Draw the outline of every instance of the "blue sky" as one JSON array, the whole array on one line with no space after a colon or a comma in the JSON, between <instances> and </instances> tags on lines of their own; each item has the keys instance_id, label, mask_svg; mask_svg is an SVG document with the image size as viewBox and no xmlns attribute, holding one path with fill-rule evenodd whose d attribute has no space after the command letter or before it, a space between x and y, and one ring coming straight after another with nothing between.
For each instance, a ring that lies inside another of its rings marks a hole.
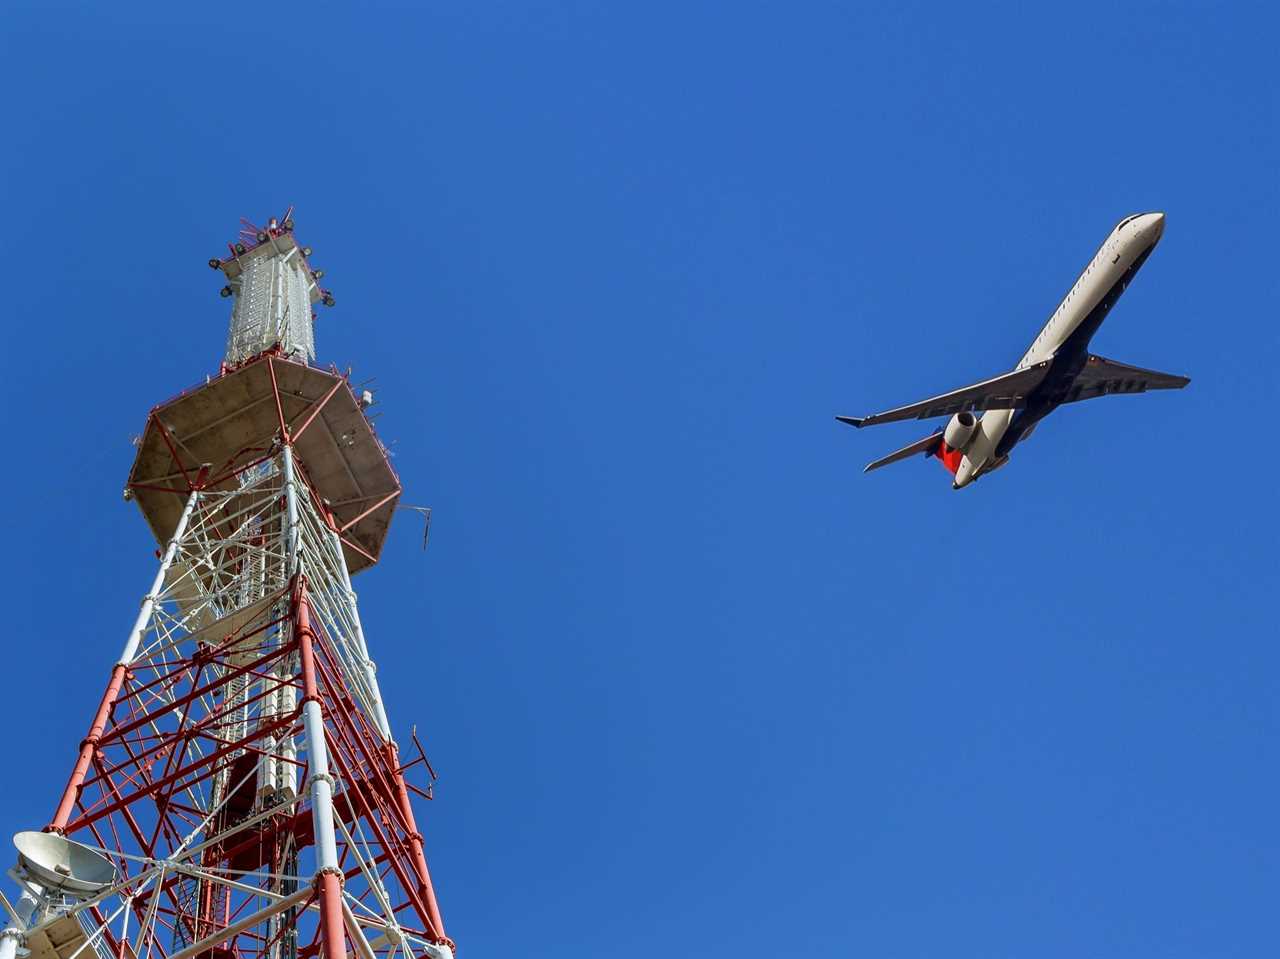
<instances>
[{"instance_id":1,"label":"blue sky","mask_svg":"<svg viewBox=\"0 0 1280 959\"><path fill-rule=\"evenodd\" d=\"M1274 947L1278 835L1275 448L1277 137L1274 10L1263 4L1004 5L681 2L637 5L558 3L266 7L10 5L0 43L6 89L3 258L10 408L5 526L7 775L0 821L16 831L46 822L156 561L145 524L120 493L149 406L217 370L228 312L206 265L237 227L296 203L298 227L339 300L317 327L319 356L377 381L380 420L410 501L435 507L431 546L423 555L416 520L402 515L378 567L355 581L396 732L416 722L443 777L423 826L446 921L466 956L697 956L1254 957ZM1058 411L996 476L956 494L938 464L914 461L865 477L864 463L927 432L908 423L855 432L833 421L982 379L1012 365L1109 230L1128 212L1165 210L1165 238L1093 342L1100 354L1193 377L1185 392L1110 398Z\"/></svg>"}]
</instances>

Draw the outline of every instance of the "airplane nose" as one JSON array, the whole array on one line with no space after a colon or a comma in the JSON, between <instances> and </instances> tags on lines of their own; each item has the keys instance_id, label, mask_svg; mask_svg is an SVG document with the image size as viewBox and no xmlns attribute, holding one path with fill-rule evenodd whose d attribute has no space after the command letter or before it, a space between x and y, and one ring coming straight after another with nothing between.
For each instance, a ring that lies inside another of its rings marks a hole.
<instances>
[{"instance_id":1,"label":"airplane nose","mask_svg":"<svg viewBox=\"0 0 1280 959\"><path fill-rule=\"evenodd\" d=\"M1150 214L1151 218L1150 228L1155 239L1159 239L1163 232L1165 223L1165 214L1162 212L1155 212Z\"/></svg>"}]
</instances>

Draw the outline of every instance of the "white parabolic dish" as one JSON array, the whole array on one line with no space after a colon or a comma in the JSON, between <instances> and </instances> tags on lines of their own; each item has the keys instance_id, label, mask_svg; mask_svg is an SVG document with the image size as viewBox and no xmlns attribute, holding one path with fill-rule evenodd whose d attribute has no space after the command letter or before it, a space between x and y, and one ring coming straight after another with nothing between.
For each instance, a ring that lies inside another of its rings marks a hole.
<instances>
[{"instance_id":1,"label":"white parabolic dish","mask_svg":"<svg viewBox=\"0 0 1280 959\"><path fill-rule=\"evenodd\" d=\"M116 869L106 857L81 844L54 833L23 831L14 835L14 843L19 853L19 865L28 872L33 880L50 892L60 892L80 898L87 898L112 884L116 877Z\"/></svg>"}]
</instances>

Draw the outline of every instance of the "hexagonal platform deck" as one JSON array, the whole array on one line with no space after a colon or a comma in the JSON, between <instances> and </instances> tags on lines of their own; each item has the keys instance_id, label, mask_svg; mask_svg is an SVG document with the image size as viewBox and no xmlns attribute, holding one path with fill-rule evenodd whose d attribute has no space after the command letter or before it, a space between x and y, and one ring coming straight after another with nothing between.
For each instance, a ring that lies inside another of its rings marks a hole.
<instances>
[{"instance_id":1,"label":"hexagonal platform deck","mask_svg":"<svg viewBox=\"0 0 1280 959\"><path fill-rule=\"evenodd\" d=\"M241 473L266 457L285 433L289 436L305 477L323 509L332 515L342 538L350 573L355 573L377 562L401 491L400 481L348 381L339 373L316 368L270 350L152 409L127 485L158 541L163 544L172 536L190 488L235 489Z\"/></svg>"}]
</instances>

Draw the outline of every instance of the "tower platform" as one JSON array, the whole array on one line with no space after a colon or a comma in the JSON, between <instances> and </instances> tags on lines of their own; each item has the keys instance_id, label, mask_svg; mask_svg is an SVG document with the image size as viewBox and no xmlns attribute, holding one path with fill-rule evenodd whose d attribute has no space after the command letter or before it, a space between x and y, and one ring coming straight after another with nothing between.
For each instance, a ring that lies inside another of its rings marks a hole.
<instances>
[{"instance_id":1,"label":"tower platform","mask_svg":"<svg viewBox=\"0 0 1280 959\"><path fill-rule=\"evenodd\" d=\"M399 479L347 379L336 371L319 369L269 350L152 409L126 486L159 543L164 544L172 537L192 487L226 491L237 488L240 475L269 456L282 436L287 436L306 480L320 507L335 519L351 574L377 563L401 490Z\"/></svg>"}]
</instances>

